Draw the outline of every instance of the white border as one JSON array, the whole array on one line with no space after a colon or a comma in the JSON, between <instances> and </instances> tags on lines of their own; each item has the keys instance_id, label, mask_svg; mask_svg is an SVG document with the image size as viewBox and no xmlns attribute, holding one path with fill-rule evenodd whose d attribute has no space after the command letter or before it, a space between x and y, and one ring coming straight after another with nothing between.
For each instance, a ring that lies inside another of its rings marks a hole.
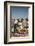
<instances>
[{"instance_id":1,"label":"white border","mask_svg":"<svg viewBox=\"0 0 35 46\"><path fill-rule=\"evenodd\" d=\"M8 11L7 18L8 16L7 21L7 29L8 27L7 32L7 41L10 42L21 41L19 40L24 41L32 41L32 4L24 4L12 3L8 3L7 5ZM22 6L29 7L27 6L31 7L29 9L29 17L28 15L29 23L28 21L29 25L29 30L28 28L29 32L29 36L25 37L14 37L10 38L10 6Z\"/></svg>"}]
</instances>

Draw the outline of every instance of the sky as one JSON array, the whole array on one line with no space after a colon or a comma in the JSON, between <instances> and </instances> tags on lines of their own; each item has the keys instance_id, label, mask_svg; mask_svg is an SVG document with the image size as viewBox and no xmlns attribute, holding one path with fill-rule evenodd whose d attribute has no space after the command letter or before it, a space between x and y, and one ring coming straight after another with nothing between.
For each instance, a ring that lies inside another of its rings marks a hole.
<instances>
[{"instance_id":1,"label":"sky","mask_svg":"<svg viewBox=\"0 0 35 46\"><path fill-rule=\"evenodd\" d=\"M24 18L22 19L28 18L28 7L16 7L12 6L14 7L10 7L10 14L13 18L17 19L20 18Z\"/></svg>"}]
</instances>

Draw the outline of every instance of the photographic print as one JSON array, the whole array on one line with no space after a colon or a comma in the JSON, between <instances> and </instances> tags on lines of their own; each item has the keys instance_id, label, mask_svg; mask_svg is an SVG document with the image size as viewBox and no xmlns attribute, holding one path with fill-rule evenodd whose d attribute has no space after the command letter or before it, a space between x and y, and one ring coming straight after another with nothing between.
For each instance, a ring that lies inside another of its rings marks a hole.
<instances>
[{"instance_id":1,"label":"photographic print","mask_svg":"<svg viewBox=\"0 0 35 46\"><path fill-rule=\"evenodd\" d=\"M11 8L10 6L10 33L11 31L10 36L13 37L11 36L16 37L23 37L28 36L28 26L29 28L28 23L28 7L18 7L20 6L16 7L12 6Z\"/></svg>"},{"instance_id":2,"label":"photographic print","mask_svg":"<svg viewBox=\"0 0 35 46\"><path fill-rule=\"evenodd\" d=\"M34 42L34 3L32 2L13 2L7 1L5 2L4 3L4 43L6 44L8 44L11 43L9 44L14 43L29 43Z\"/></svg>"}]
</instances>

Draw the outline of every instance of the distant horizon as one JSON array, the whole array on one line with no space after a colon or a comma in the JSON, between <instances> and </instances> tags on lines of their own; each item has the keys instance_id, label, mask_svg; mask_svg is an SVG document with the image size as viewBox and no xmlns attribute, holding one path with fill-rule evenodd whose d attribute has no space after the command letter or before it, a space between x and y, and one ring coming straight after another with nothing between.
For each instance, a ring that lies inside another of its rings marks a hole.
<instances>
[{"instance_id":1,"label":"distant horizon","mask_svg":"<svg viewBox=\"0 0 35 46\"><path fill-rule=\"evenodd\" d=\"M28 18L28 8L27 7L23 8L25 7L10 7L10 17L11 15L13 19L16 18L14 19L24 18L22 19Z\"/></svg>"}]
</instances>

